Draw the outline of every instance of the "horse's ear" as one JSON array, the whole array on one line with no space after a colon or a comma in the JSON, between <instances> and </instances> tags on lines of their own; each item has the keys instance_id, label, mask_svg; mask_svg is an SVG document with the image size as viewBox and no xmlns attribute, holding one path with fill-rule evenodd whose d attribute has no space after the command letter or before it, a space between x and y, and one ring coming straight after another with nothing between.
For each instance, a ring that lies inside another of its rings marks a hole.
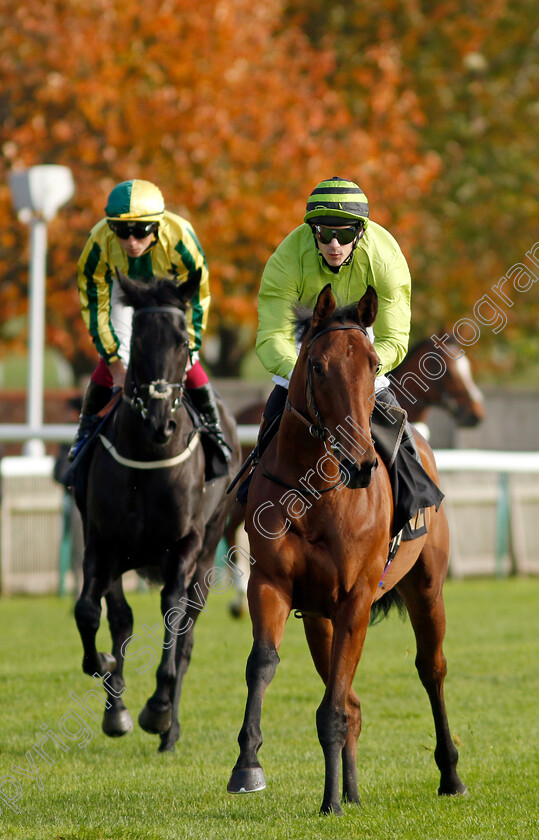
<instances>
[{"instance_id":1,"label":"horse's ear","mask_svg":"<svg viewBox=\"0 0 539 840\"><path fill-rule=\"evenodd\" d=\"M118 266L115 267L115 268L118 281L122 289L123 290L125 286L129 284L129 278L120 270Z\"/></svg>"},{"instance_id":2,"label":"horse's ear","mask_svg":"<svg viewBox=\"0 0 539 840\"><path fill-rule=\"evenodd\" d=\"M140 296L139 291L139 287L136 281L126 275L117 266L115 267L117 279L123 294L122 296L126 304L130 306L136 305Z\"/></svg>"},{"instance_id":3,"label":"horse's ear","mask_svg":"<svg viewBox=\"0 0 539 840\"><path fill-rule=\"evenodd\" d=\"M188 279L178 287L178 294L182 303L185 304L190 301L199 288L202 275L202 269L198 268L197 270L189 274Z\"/></svg>"},{"instance_id":4,"label":"horse's ear","mask_svg":"<svg viewBox=\"0 0 539 840\"><path fill-rule=\"evenodd\" d=\"M336 307L335 299L331 289L331 285L329 282L319 294L314 310L311 325L315 327L329 319L333 313Z\"/></svg>"},{"instance_id":5,"label":"horse's ear","mask_svg":"<svg viewBox=\"0 0 539 840\"><path fill-rule=\"evenodd\" d=\"M374 322L376 318L378 310L378 297L374 287L369 285L365 293L358 303L358 311L359 321L366 327L370 327Z\"/></svg>"}]
</instances>

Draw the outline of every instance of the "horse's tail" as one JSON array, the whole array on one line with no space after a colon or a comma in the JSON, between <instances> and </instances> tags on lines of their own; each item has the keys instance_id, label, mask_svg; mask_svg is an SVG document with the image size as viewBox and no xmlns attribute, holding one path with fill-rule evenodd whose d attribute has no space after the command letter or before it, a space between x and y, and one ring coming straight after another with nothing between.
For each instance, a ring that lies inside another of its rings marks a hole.
<instances>
[{"instance_id":1,"label":"horse's tail","mask_svg":"<svg viewBox=\"0 0 539 840\"><path fill-rule=\"evenodd\" d=\"M397 608L399 615L403 619L407 616L407 611L403 600L395 588L393 588L372 604L370 614L369 625L374 625L386 618L393 607Z\"/></svg>"}]
</instances>

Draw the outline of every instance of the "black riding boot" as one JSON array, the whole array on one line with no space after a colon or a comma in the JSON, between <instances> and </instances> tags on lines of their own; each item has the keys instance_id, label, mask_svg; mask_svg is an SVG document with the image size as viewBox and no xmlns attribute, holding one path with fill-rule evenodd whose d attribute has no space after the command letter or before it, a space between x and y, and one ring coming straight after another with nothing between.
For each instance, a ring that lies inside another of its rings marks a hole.
<instances>
[{"instance_id":1,"label":"black riding boot","mask_svg":"<svg viewBox=\"0 0 539 840\"><path fill-rule=\"evenodd\" d=\"M195 407L201 414L208 431L216 440L226 460L230 460L232 451L225 439L222 430L217 406L213 389L210 382L197 388L189 390L189 394Z\"/></svg>"},{"instance_id":2,"label":"black riding boot","mask_svg":"<svg viewBox=\"0 0 539 840\"><path fill-rule=\"evenodd\" d=\"M277 384L269 396L264 410L256 444L252 454L256 453L252 461L252 468L238 489L236 499L242 504L246 503L249 486L252 478L252 472L254 467L258 462L261 456L278 430L288 396L288 390L282 386Z\"/></svg>"},{"instance_id":3,"label":"black riding boot","mask_svg":"<svg viewBox=\"0 0 539 840\"><path fill-rule=\"evenodd\" d=\"M95 415L110 401L112 394L112 389L106 386L100 385L90 380L85 393L79 418L79 426L77 430L75 438L70 448L68 455L68 461L73 461L81 445L95 426L96 420Z\"/></svg>"}]
</instances>

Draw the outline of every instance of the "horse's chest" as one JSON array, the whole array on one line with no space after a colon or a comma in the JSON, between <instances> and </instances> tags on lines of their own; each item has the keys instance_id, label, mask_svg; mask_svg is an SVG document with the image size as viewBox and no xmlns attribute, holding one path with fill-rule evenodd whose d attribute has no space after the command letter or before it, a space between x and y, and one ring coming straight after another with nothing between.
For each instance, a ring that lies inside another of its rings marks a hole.
<instances>
[{"instance_id":1,"label":"horse's chest","mask_svg":"<svg viewBox=\"0 0 539 840\"><path fill-rule=\"evenodd\" d=\"M114 503L105 505L100 512L100 518L108 531L119 530L124 538L136 546L141 541L158 537L174 543L188 531L200 505L200 494L194 486L189 488L179 487L177 482L170 480L165 476L160 476L158 481L155 477L142 474L135 474L118 486Z\"/></svg>"}]
</instances>

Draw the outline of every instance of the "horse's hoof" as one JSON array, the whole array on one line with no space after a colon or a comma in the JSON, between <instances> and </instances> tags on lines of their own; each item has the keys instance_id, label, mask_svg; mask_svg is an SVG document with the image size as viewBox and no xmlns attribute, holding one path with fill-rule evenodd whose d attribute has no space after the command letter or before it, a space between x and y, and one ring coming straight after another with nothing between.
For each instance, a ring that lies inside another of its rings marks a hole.
<instances>
[{"instance_id":1,"label":"horse's hoof","mask_svg":"<svg viewBox=\"0 0 539 840\"><path fill-rule=\"evenodd\" d=\"M175 749L175 741L168 740L162 740L158 748L158 752L173 752Z\"/></svg>"},{"instance_id":2,"label":"horse's hoof","mask_svg":"<svg viewBox=\"0 0 539 840\"><path fill-rule=\"evenodd\" d=\"M322 804L320 811L320 816L331 816L342 817L343 815L342 809L338 803L333 804Z\"/></svg>"},{"instance_id":3,"label":"horse's hoof","mask_svg":"<svg viewBox=\"0 0 539 840\"><path fill-rule=\"evenodd\" d=\"M227 792L233 794L244 794L259 791L265 789L266 785L264 774L262 768L238 768L233 770L227 786Z\"/></svg>"},{"instance_id":4,"label":"horse's hoof","mask_svg":"<svg viewBox=\"0 0 539 840\"><path fill-rule=\"evenodd\" d=\"M108 737L119 737L127 734L132 731L134 725L131 717L127 709L121 711L105 712L102 722L102 730Z\"/></svg>"},{"instance_id":5,"label":"horse's hoof","mask_svg":"<svg viewBox=\"0 0 539 840\"><path fill-rule=\"evenodd\" d=\"M171 727L172 719L172 712L170 707L166 710L162 712L153 712L147 703L139 715L138 722L141 728L145 731L151 734L157 734L161 735Z\"/></svg>"},{"instance_id":6,"label":"horse's hoof","mask_svg":"<svg viewBox=\"0 0 539 840\"><path fill-rule=\"evenodd\" d=\"M468 796L468 790L466 785L459 780L459 783L453 787L449 789L442 789L442 787L439 788L438 793L439 796Z\"/></svg>"}]
</instances>

